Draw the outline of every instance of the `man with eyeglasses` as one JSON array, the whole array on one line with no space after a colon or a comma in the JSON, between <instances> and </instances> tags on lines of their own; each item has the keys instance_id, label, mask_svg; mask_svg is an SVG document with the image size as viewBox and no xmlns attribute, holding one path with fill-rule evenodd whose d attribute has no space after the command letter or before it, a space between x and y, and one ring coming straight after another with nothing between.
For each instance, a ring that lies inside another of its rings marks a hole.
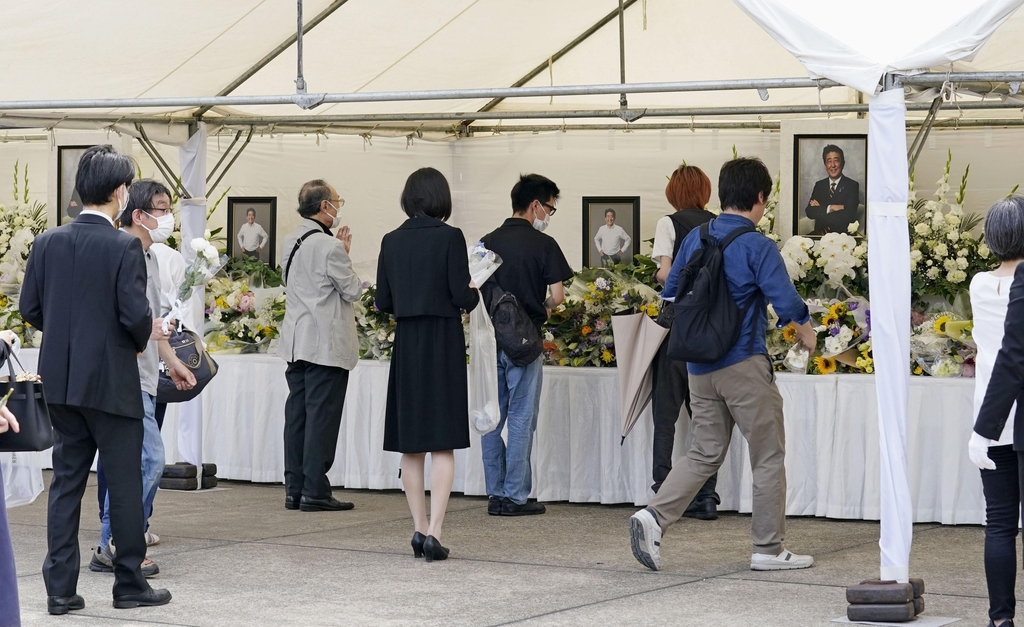
<instances>
[{"instance_id":1,"label":"man with eyeglasses","mask_svg":"<svg viewBox=\"0 0 1024 627\"><path fill-rule=\"evenodd\" d=\"M195 376L178 358L166 339L151 340L144 351L137 356L144 413L141 467L143 486L144 526L148 547L160 540L148 532L148 522L165 464L165 453L156 414L156 399L159 376L159 362L163 360L170 375L180 389L189 389L195 385ZM161 184L145 178L130 185L128 203L119 217L120 228L140 241L146 261L146 291L151 311L162 314L170 310L168 292L161 284L160 267L153 247L166 241L173 232L174 222L168 190ZM101 529L100 543L92 556L89 567L94 572L114 572L115 550L111 535L109 494L106 489L106 477L102 465L98 464L97 473L99 486ZM159 567L147 558L142 565L142 574L150 578L159 573Z\"/></svg>"},{"instance_id":2,"label":"man with eyeglasses","mask_svg":"<svg viewBox=\"0 0 1024 627\"><path fill-rule=\"evenodd\" d=\"M289 393L286 403L284 428L286 509L306 511L336 511L353 509L352 503L333 498L327 473L333 465L350 370L357 366L359 349L353 305L362 295L361 282L353 270L349 254L352 238L349 228L341 225L339 210L345 204L333 186L318 178L303 185L298 196L298 213L304 220L286 239L282 248L286 297L286 311L277 355L287 362L286 377Z\"/></svg>"},{"instance_id":3,"label":"man with eyeglasses","mask_svg":"<svg viewBox=\"0 0 1024 627\"><path fill-rule=\"evenodd\" d=\"M554 181L537 174L522 175L511 192L513 214L500 227L483 238L482 243L501 257L502 263L485 287L493 285L513 295L540 331L552 311L564 300L563 282L574 274L556 241L543 233L556 209L554 205L560 192ZM505 353L499 350L497 358L500 423L496 429L482 437L482 452L488 497L488 514L508 516L545 514L543 504L527 501L532 488L531 452L537 421L542 383L542 354L533 362L523 366L514 365ZM507 442L501 438L506 422L508 429Z\"/></svg>"}]
</instances>

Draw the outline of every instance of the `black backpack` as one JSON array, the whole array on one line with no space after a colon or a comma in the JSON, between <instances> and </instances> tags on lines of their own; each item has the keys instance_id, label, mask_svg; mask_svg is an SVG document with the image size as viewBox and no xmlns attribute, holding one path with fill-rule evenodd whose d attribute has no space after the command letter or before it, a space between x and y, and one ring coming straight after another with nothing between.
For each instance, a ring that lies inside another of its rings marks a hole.
<instances>
[{"instance_id":1,"label":"black backpack","mask_svg":"<svg viewBox=\"0 0 1024 627\"><path fill-rule=\"evenodd\" d=\"M485 284L487 308L495 331L496 345L516 367L524 367L534 362L541 354L543 350L542 338L538 329L518 300L512 293L503 290L492 279Z\"/></svg>"},{"instance_id":2,"label":"black backpack","mask_svg":"<svg viewBox=\"0 0 1024 627\"><path fill-rule=\"evenodd\" d=\"M743 322L750 308L761 299L755 296L741 311L728 289L724 267L723 250L742 234L756 231L753 227L746 226L735 229L720 242L710 235L709 223L700 226L701 249L696 250L680 272L674 305L675 315L670 332L668 351L672 359L693 363L714 363L723 358L735 345L741 333Z\"/></svg>"}]
</instances>

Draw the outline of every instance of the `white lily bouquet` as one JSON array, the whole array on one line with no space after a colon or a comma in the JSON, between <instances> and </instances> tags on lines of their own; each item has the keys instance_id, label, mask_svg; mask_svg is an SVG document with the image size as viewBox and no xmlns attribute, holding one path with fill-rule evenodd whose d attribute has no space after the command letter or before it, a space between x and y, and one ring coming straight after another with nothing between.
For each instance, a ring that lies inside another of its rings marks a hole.
<instances>
[{"instance_id":1,"label":"white lily bouquet","mask_svg":"<svg viewBox=\"0 0 1024 627\"><path fill-rule=\"evenodd\" d=\"M173 297L171 311L165 316L164 329L165 333L169 331L169 325L167 320L178 320L178 329L181 330L181 322L180 318L184 310L184 304L192 295L196 287L205 286L226 264L228 260L226 256L222 256L216 248L206 238L195 238L188 245L195 254L194 260L187 268L184 275L184 280Z\"/></svg>"},{"instance_id":2,"label":"white lily bouquet","mask_svg":"<svg viewBox=\"0 0 1024 627\"><path fill-rule=\"evenodd\" d=\"M485 247L481 242L478 242L469 249L469 268L473 284L479 288L490 278L502 263L500 256Z\"/></svg>"}]
</instances>

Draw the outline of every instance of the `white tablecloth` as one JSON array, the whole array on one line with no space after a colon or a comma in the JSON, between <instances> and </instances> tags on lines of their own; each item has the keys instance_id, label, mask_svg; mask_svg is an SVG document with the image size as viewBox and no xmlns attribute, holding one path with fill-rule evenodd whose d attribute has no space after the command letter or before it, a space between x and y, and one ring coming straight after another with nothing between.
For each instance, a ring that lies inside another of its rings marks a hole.
<instances>
[{"instance_id":1,"label":"white tablecloth","mask_svg":"<svg viewBox=\"0 0 1024 627\"><path fill-rule=\"evenodd\" d=\"M613 368L546 368L534 452L534 496L543 501L556 501L647 504L650 495L652 425L649 408L621 446L617 373ZM856 519L879 519L879 452L874 380L870 375L801 376L784 373L778 376L786 414L788 499L787 514ZM283 410L287 394L283 361L273 355L219 355L220 372L204 393L204 461L217 463L220 478L269 482L283 481ZM967 458L966 445L971 429L973 379L912 378L907 432L911 484L916 522L983 523L984 506L979 473ZM334 485L352 488L399 489L399 455L382 451L384 415L389 364L363 360L351 374L335 463L328 477ZM723 510L751 511L750 469L745 440L736 432L718 484ZM456 452L455 491L473 495L485 494L479 439L474 433L470 450ZM169 462L177 459L176 410L170 406L163 432ZM676 455L684 453L685 428L677 436ZM24 350L23 363L34 368L35 351Z\"/></svg>"}]
</instances>

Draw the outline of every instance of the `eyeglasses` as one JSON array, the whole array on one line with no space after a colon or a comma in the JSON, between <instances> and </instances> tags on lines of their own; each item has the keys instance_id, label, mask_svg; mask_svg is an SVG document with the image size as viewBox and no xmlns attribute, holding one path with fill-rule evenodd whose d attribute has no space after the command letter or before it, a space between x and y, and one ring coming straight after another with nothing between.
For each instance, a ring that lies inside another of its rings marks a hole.
<instances>
[{"instance_id":1,"label":"eyeglasses","mask_svg":"<svg viewBox=\"0 0 1024 627\"><path fill-rule=\"evenodd\" d=\"M552 216L556 213L557 209L556 207L544 202L539 203L546 208L551 216Z\"/></svg>"},{"instance_id":2,"label":"eyeglasses","mask_svg":"<svg viewBox=\"0 0 1024 627\"><path fill-rule=\"evenodd\" d=\"M339 208L339 209L345 205L345 199L341 198L336 198L338 199L333 199L329 201L333 205L337 208Z\"/></svg>"}]
</instances>

